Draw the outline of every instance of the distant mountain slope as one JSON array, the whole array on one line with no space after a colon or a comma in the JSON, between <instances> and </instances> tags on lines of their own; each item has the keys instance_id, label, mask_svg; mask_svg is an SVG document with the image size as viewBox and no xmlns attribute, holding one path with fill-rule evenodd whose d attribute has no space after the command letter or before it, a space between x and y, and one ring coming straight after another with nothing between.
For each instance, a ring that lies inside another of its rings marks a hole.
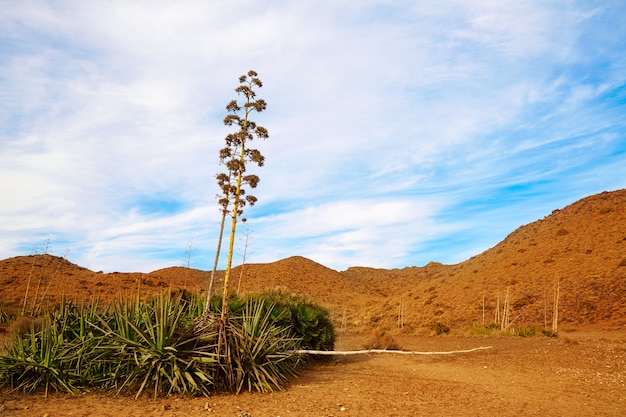
<instances>
[{"instance_id":1,"label":"distant mountain slope","mask_svg":"<svg viewBox=\"0 0 626 417\"><path fill-rule=\"evenodd\" d=\"M485 282L485 290L492 294L499 287L510 286L518 312L526 320L542 321L545 309L544 299L550 304L555 281L560 283L560 301L559 314L563 323L586 324L599 322L626 324L626 189L610 193L606 192L583 199L561 210L556 210L543 219L517 229L498 245L482 254L463 263L463 275L468 281L473 274L475 283L481 277Z\"/></svg>"},{"instance_id":2,"label":"distant mountain slope","mask_svg":"<svg viewBox=\"0 0 626 417\"><path fill-rule=\"evenodd\" d=\"M532 323L550 326L557 283L559 290L559 316L561 325L574 327L583 325L626 326L626 189L590 196L552 213L545 218L519 228L494 247L460 264L450 265L431 263L425 266L390 270L354 267L342 272L335 271L308 259L296 256L266 264L249 264L232 269L231 290L244 292L276 287L307 295L330 308L338 325L353 328L368 326L395 328L400 320L409 331L432 321L462 328L473 323L492 322L501 311L508 291L513 325ZM206 291L210 272L178 267L167 268L147 273L98 273L50 255L11 257L0 262L0 303L15 310L28 309L56 302L63 293L68 299L86 302L97 296L104 303L120 296L136 296L138 290L145 296L169 288L187 288L194 291ZM217 271L217 288L221 287L224 271Z\"/></svg>"},{"instance_id":3,"label":"distant mountain slope","mask_svg":"<svg viewBox=\"0 0 626 417\"><path fill-rule=\"evenodd\" d=\"M555 284L559 283L559 314L561 323L572 325L602 323L608 325L626 325L626 189L590 196L560 210L555 210L545 218L519 228L494 247L462 263L455 265L430 264L423 268L407 268L389 271L351 268L343 274L364 283L371 282L386 288L394 299L385 301L388 307L404 305L407 323L420 323L434 320L454 325L483 321L483 295L486 323L494 321L497 305L502 308L508 288L512 308L511 317L519 323L550 323L553 307ZM375 310L377 315L391 324L394 318L384 314L389 308Z\"/></svg>"},{"instance_id":4,"label":"distant mountain slope","mask_svg":"<svg viewBox=\"0 0 626 417\"><path fill-rule=\"evenodd\" d=\"M92 302L95 298L102 302L107 302L120 297L135 297L140 290L143 295L150 295L169 287L170 283L162 277L153 274L135 273L107 273L95 272L72 263L63 258L50 255L32 255L10 258L0 261L0 304L6 305L9 310L22 311L36 311L49 304L57 303L61 297L78 302Z\"/></svg>"}]
</instances>

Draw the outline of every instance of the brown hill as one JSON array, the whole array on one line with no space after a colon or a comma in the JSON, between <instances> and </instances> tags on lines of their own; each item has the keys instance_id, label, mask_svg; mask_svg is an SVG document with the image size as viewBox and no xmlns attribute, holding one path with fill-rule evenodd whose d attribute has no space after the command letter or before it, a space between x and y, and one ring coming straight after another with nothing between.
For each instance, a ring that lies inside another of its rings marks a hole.
<instances>
[{"instance_id":1,"label":"brown hill","mask_svg":"<svg viewBox=\"0 0 626 417\"><path fill-rule=\"evenodd\" d=\"M95 272L72 263L63 258L49 255L31 255L11 258L0 261L0 305L4 305L6 310L36 312L43 307L58 302L61 297L78 302L90 302L97 299L103 302L109 302L115 298L135 296L138 290L144 295L150 295L168 288L172 280L179 279L176 274L110 273ZM199 277L207 274L198 270L180 271L168 267L183 277L188 273L190 282L200 281ZM175 284L174 288L180 287Z\"/></svg>"},{"instance_id":2,"label":"brown hill","mask_svg":"<svg viewBox=\"0 0 626 417\"><path fill-rule=\"evenodd\" d=\"M454 265L429 264L422 268L408 268L388 271L363 268L351 268L342 274L366 285L369 281L385 295L380 299L384 307L371 310L376 319L392 323L393 319L386 311L395 308L396 318L401 309L408 325L438 321L454 326L483 321L483 307L486 324L495 321L497 306L501 318L508 289L511 309L511 319L518 323L551 324L556 286L559 290L559 321L574 326L590 324L626 326L626 190L612 192L606 192L583 199L542 219L517 229L496 246L462 263Z\"/></svg>"},{"instance_id":3,"label":"brown hill","mask_svg":"<svg viewBox=\"0 0 626 417\"><path fill-rule=\"evenodd\" d=\"M390 270L356 267L338 272L302 257L293 257L269 264L248 264L233 269L231 288L242 292L278 287L310 296L330 309L338 326L352 328L367 326L394 328L401 324L405 330L416 329L427 323L438 322L462 328L473 323L491 323L502 314L507 291L512 325L533 323L550 326L557 284L559 292L559 322L572 327L585 325L626 326L626 189L588 197L533 223L520 227L496 246L462 263L455 265L429 264L425 266ZM179 267L166 268L148 273L97 273L51 255L33 255L0 260L0 304L13 311L34 310L58 301L62 293L68 299L87 302L96 297L105 303L119 296L135 296L139 288L143 296L170 288L187 288L194 291L204 291L208 283L209 272ZM218 274L218 289L224 276L221 270Z\"/></svg>"}]
</instances>

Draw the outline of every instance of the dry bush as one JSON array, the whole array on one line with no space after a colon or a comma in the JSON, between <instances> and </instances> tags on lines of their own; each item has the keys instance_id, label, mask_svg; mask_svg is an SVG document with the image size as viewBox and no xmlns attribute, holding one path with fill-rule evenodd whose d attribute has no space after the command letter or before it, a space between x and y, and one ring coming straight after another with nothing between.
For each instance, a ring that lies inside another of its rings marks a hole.
<instances>
[{"instance_id":1,"label":"dry bush","mask_svg":"<svg viewBox=\"0 0 626 417\"><path fill-rule=\"evenodd\" d=\"M42 329L43 325L44 317L37 317L35 318L27 316L19 316L9 327L8 332L12 334L25 334L31 332L31 330L36 333Z\"/></svg>"},{"instance_id":2,"label":"dry bush","mask_svg":"<svg viewBox=\"0 0 626 417\"><path fill-rule=\"evenodd\" d=\"M368 341L364 347L367 349L376 349L397 350L401 350L402 348L394 338L389 334L383 330L377 330Z\"/></svg>"}]
</instances>

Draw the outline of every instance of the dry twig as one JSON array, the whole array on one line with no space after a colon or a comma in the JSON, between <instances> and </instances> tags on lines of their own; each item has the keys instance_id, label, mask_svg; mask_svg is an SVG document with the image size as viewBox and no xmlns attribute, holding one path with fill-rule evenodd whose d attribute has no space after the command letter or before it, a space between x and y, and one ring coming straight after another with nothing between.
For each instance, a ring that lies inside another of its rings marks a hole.
<instances>
[{"instance_id":1,"label":"dry twig","mask_svg":"<svg viewBox=\"0 0 626 417\"><path fill-rule=\"evenodd\" d=\"M411 355L445 355L461 353L468 353L480 350L492 349L492 346L482 346L466 350L445 351L437 352L404 351L398 350L373 349L350 351L331 351L309 350L297 350L293 352L296 354L330 355L353 355L379 353L389 353Z\"/></svg>"}]
</instances>

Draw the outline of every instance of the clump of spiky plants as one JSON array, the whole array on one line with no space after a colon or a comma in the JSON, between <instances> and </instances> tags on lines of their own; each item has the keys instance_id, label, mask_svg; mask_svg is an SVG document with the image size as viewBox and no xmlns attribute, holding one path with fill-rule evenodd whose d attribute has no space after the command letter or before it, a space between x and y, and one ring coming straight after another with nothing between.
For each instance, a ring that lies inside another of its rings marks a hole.
<instances>
[{"instance_id":1,"label":"clump of spiky plants","mask_svg":"<svg viewBox=\"0 0 626 417\"><path fill-rule=\"evenodd\" d=\"M79 311L74 305L62 303L61 307L48 313L39 320L31 320L29 326L15 333L6 346L7 355L0 357L0 384L9 384L12 388L26 392L31 392L36 389L43 388L46 396L50 388L59 391L73 392L77 390L83 380L80 374L84 363L89 361L82 353L89 348L83 344L84 339L77 338L78 327L73 327L74 322L79 322Z\"/></svg>"},{"instance_id":2,"label":"clump of spiky plants","mask_svg":"<svg viewBox=\"0 0 626 417\"><path fill-rule=\"evenodd\" d=\"M296 337L301 339L301 348L313 350L333 350L335 341L335 333L329 311L306 297L301 295L288 292L284 290L268 290L260 293L247 295L251 299L264 299L271 303L272 307L272 316L277 323L285 327L291 328L291 333Z\"/></svg>"},{"instance_id":3,"label":"clump of spiky plants","mask_svg":"<svg viewBox=\"0 0 626 417\"><path fill-rule=\"evenodd\" d=\"M208 394L212 389L214 368L217 362L215 352L216 334L207 331L200 335L193 332L192 323L188 316L190 307L180 294L174 299L168 292L157 296L144 303L116 303L109 313L99 316L98 323L94 325L103 335L103 340L99 347L100 354L99 359L105 366L107 378L99 383L118 392L128 389L135 391L137 397L147 388L151 389L155 397L164 394Z\"/></svg>"},{"instance_id":4,"label":"clump of spiky plants","mask_svg":"<svg viewBox=\"0 0 626 417\"><path fill-rule=\"evenodd\" d=\"M268 391L280 389L285 380L296 374L302 356L295 353L300 348L316 348L332 346L334 335L327 312L302 298L272 293L241 298L233 297L230 301L231 315L224 321L216 317L203 326L197 326L204 310L203 299L189 293L181 292L176 294L164 293L142 302L138 299L117 302L103 309L96 302L86 307L62 302L43 316L26 322L7 343L5 355L0 356L0 385L8 385L14 389L29 392L42 389L47 396L49 390L75 392L80 389L95 388L118 393L134 392L137 397L148 390L155 396L174 394L188 395L207 394L217 390L235 391Z\"/></svg>"},{"instance_id":5,"label":"clump of spiky plants","mask_svg":"<svg viewBox=\"0 0 626 417\"><path fill-rule=\"evenodd\" d=\"M63 303L35 326L34 321L29 330L16 333L7 345L7 354L0 357L0 383L8 384L14 389L29 392L43 387L46 396L49 390L73 392L79 388L96 387L106 390L135 390L137 397L149 387L155 394L208 394L211 390L216 361L215 347L216 335L206 332L200 335L194 333L188 313L193 310L180 296L173 298L168 294L162 294L144 303L136 302L119 302L100 312L96 307L79 308L70 303Z\"/></svg>"},{"instance_id":6,"label":"clump of spiky plants","mask_svg":"<svg viewBox=\"0 0 626 417\"><path fill-rule=\"evenodd\" d=\"M293 293L283 289L273 289L255 293L248 293L242 296L232 294L229 298L229 312L235 317L243 315L243 309L248 301L264 301L264 309L268 310L269 318L276 326L288 328L292 336L301 340L301 349L320 350L333 350L336 336L330 313L327 309L319 305L303 295ZM222 297L214 296L211 300L210 308L214 316L220 316Z\"/></svg>"},{"instance_id":7,"label":"clump of spiky plants","mask_svg":"<svg viewBox=\"0 0 626 417\"><path fill-rule=\"evenodd\" d=\"M295 375L301 356L294 354L300 344L300 339L293 336L288 327L278 326L272 314L275 306L266 304L264 300L250 300L245 303L239 315L229 317L225 323L226 362L222 364L220 375L222 384L229 391L239 392L243 390L265 392L281 388L283 382L290 377Z\"/></svg>"}]
</instances>

